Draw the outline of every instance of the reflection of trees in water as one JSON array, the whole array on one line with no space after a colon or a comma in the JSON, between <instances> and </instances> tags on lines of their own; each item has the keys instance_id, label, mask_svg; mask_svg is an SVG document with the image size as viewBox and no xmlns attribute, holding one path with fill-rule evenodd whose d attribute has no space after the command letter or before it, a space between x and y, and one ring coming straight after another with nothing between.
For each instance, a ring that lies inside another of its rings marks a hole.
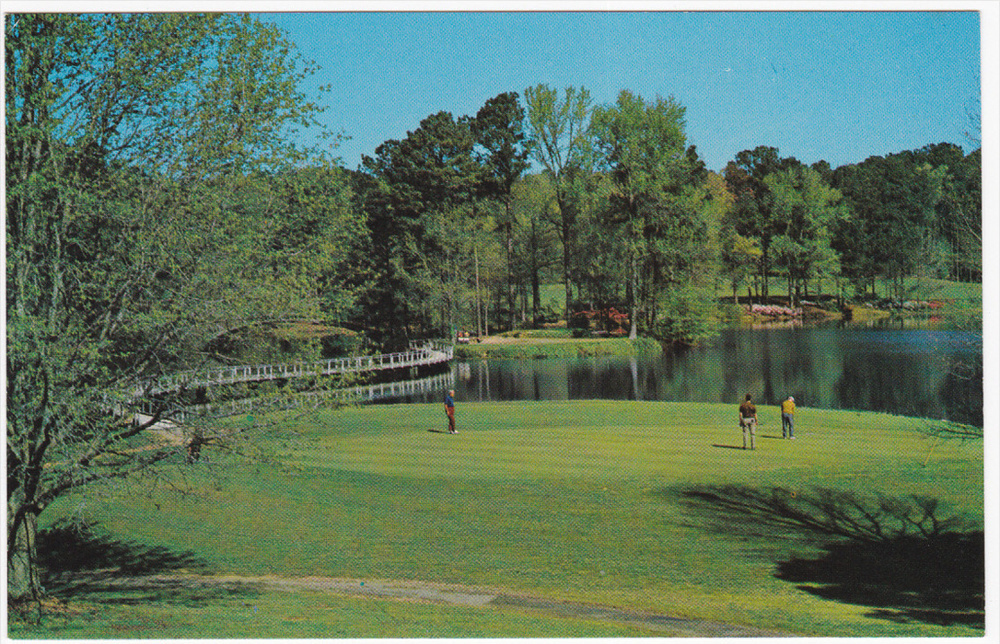
<instances>
[{"instance_id":1,"label":"reflection of trees in water","mask_svg":"<svg viewBox=\"0 0 1000 644\"><path fill-rule=\"evenodd\" d=\"M935 375L936 370L927 368L926 359L898 353L884 354L870 352L865 354L852 354L845 356L840 377L835 383L834 390L842 408L892 412L896 414L925 417L940 417L942 408L935 391L940 377Z\"/></svg>"},{"instance_id":2,"label":"reflection of trees in water","mask_svg":"<svg viewBox=\"0 0 1000 644\"><path fill-rule=\"evenodd\" d=\"M826 599L873 607L872 616L896 621L984 627L985 592L984 538L981 529L971 527L961 516L943 516L938 500L921 496L862 495L855 492L818 488L800 493L782 488L760 489L737 485L697 486L664 491L666 496L679 499L699 525L722 534L753 539L756 545L765 550L769 544L787 544L792 537L821 550L820 557L795 556L776 562L776 578L799 584L801 589Z\"/></svg>"},{"instance_id":3,"label":"reflection of trees in water","mask_svg":"<svg viewBox=\"0 0 1000 644\"><path fill-rule=\"evenodd\" d=\"M585 359L570 363L567 373L569 390L568 394L570 399L585 399L602 398L629 399L634 397L632 376L621 361L612 365L593 359Z\"/></svg>"},{"instance_id":4,"label":"reflection of trees in water","mask_svg":"<svg viewBox=\"0 0 1000 644\"><path fill-rule=\"evenodd\" d=\"M723 332L716 340L703 346L675 349L653 358L610 357L606 358L474 361L467 375L457 382L467 400L509 400L622 399L738 403L746 392L751 392L758 406L777 404L790 394L804 407L868 410L941 419L942 415L959 422L975 424L982 415L982 367L976 353L962 350L964 345L951 334L912 331L882 332L888 341L881 345L865 334L835 329L804 328L800 329L738 330Z\"/></svg>"},{"instance_id":5,"label":"reflection of trees in water","mask_svg":"<svg viewBox=\"0 0 1000 644\"><path fill-rule=\"evenodd\" d=\"M721 396L723 400L737 400L742 392L740 390L745 377L743 374L744 368L740 363L736 355L740 345L737 341L737 335L730 333L724 333L719 340L721 355L718 361L722 372L720 379L722 385Z\"/></svg>"},{"instance_id":6,"label":"reflection of trees in water","mask_svg":"<svg viewBox=\"0 0 1000 644\"><path fill-rule=\"evenodd\" d=\"M948 357L948 369L939 389L939 397L946 411L946 416L949 420L974 426L981 429L984 425L983 372L982 353L975 356L954 355Z\"/></svg>"},{"instance_id":7,"label":"reflection of trees in water","mask_svg":"<svg viewBox=\"0 0 1000 644\"><path fill-rule=\"evenodd\" d=\"M763 382L763 394L759 399L760 403L769 402L773 403L777 398L773 382L773 375L772 371L773 367L771 359L771 335L767 334L763 336L761 356L761 367Z\"/></svg>"},{"instance_id":8,"label":"reflection of trees in water","mask_svg":"<svg viewBox=\"0 0 1000 644\"><path fill-rule=\"evenodd\" d=\"M738 331L724 333L720 346L721 379L723 383L721 400L740 400L744 393L750 392L758 404L777 404L791 394L809 406L825 406L827 401L824 395L826 372L821 368L829 358L830 350L824 344L824 337L809 330L803 332L798 329L769 329L750 332Z\"/></svg>"},{"instance_id":9,"label":"reflection of trees in water","mask_svg":"<svg viewBox=\"0 0 1000 644\"><path fill-rule=\"evenodd\" d=\"M947 418L956 422L968 424L982 429L984 423L983 410L984 403L983 394L983 367L981 357L977 363L959 358L952 358L953 367L949 369L939 389L939 397L945 409Z\"/></svg>"},{"instance_id":10,"label":"reflection of trees in water","mask_svg":"<svg viewBox=\"0 0 1000 644\"><path fill-rule=\"evenodd\" d=\"M713 394L719 390L722 380L721 370L722 364L718 357L718 349L714 347L700 346L696 347L678 347L664 353L647 385L647 391L654 392L657 400L698 401L713 400Z\"/></svg>"}]
</instances>

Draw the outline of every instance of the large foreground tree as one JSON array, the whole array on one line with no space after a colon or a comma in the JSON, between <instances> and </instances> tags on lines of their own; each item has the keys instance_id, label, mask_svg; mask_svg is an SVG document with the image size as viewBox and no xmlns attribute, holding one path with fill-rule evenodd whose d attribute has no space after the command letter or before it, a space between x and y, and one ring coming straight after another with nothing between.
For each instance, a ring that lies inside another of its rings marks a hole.
<instances>
[{"instance_id":1,"label":"large foreground tree","mask_svg":"<svg viewBox=\"0 0 1000 644\"><path fill-rule=\"evenodd\" d=\"M173 14L72 15L12 14L6 16L6 57L7 449L7 516L8 590L10 600L36 599L40 590L34 542L38 517L56 498L105 478L124 476L175 455L179 446L147 432L171 400L162 400L147 423L133 423L128 412L161 373L197 363L206 340L266 318L316 316L321 308L314 283L299 271L273 271L275 257L289 250L266 242L280 226L272 220L280 210L257 204L242 212L234 208L255 176L277 172L304 161L304 153L289 143L294 128L312 125L317 108L297 88L310 69L275 28L245 16Z\"/></svg>"}]
</instances>

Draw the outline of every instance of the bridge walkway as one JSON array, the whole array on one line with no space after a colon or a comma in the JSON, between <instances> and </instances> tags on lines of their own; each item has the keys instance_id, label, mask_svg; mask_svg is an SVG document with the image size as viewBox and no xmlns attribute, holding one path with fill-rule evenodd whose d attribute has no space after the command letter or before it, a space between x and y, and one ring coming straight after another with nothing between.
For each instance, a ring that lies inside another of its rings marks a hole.
<instances>
[{"instance_id":1,"label":"bridge walkway","mask_svg":"<svg viewBox=\"0 0 1000 644\"><path fill-rule=\"evenodd\" d=\"M136 395L145 396L203 387L296 378L374 372L428 366L447 363L452 360L454 348L451 344L438 341L428 341L413 345L408 351L394 353L333 359L311 363L244 365L178 372L147 383Z\"/></svg>"}]
</instances>

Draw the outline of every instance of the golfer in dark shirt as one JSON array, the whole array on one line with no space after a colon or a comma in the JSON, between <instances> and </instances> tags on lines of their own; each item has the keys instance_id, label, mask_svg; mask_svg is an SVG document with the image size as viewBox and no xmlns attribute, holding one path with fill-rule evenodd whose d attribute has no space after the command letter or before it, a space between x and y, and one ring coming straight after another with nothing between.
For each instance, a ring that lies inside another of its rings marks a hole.
<instances>
[{"instance_id":1,"label":"golfer in dark shirt","mask_svg":"<svg viewBox=\"0 0 1000 644\"><path fill-rule=\"evenodd\" d=\"M739 408L739 422L743 435L743 449L747 449L748 437L751 450L755 449L755 438L757 422L757 413L750 394L747 393L744 401Z\"/></svg>"}]
</instances>

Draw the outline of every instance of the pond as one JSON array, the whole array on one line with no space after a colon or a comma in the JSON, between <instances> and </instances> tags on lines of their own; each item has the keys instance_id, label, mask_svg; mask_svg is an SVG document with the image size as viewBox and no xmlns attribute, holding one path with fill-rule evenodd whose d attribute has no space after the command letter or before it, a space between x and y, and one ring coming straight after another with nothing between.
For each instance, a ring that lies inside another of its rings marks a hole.
<instances>
[{"instance_id":1,"label":"pond","mask_svg":"<svg viewBox=\"0 0 1000 644\"><path fill-rule=\"evenodd\" d=\"M702 346L672 351L656 357L617 357L523 360L456 361L452 366L456 396L459 401L487 401L605 399L737 403L745 393L751 393L758 404L775 404L791 394L799 405L832 409L866 410L950 420L983 426L982 336L980 332L915 329L887 329L856 327L803 327L729 330ZM441 399L435 392L408 398L412 401L432 402Z\"/></svg>"}]
</instances>

